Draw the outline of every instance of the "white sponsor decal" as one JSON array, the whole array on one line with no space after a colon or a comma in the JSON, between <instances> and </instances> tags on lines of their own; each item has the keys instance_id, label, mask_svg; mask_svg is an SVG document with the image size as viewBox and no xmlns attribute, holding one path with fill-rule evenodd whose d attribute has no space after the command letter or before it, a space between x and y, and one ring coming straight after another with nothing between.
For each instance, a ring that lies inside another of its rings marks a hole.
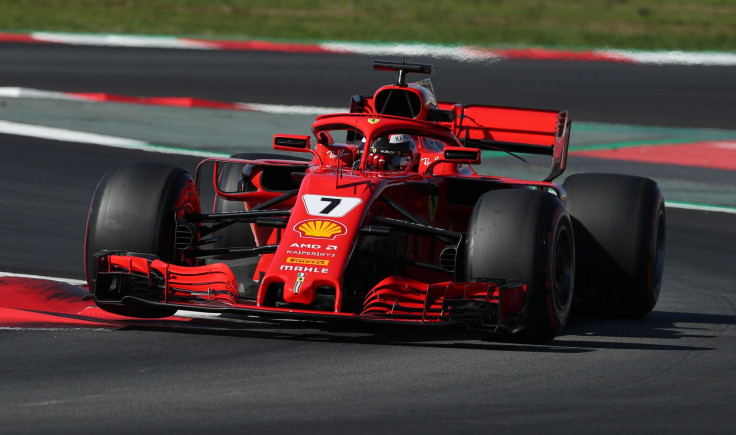
<instances>
[{"instance_id":1,"label":"white sponsor decal","mask_svg":"<svg viewBox=\"0 0 736 435\"><path fill-rule=\"evenodd\" d=\"M300 250L287 250L287 254L294 255L302 256L323 257L335 257L335 253L320 252Z\"/></svg>"},{"instance_id":2,"label":"white sponsor decal","mask_svg":"<svg viewBox=\"0 0 736 435\"><path fill-rule=\"evenodd\" d=\"M296 243L292 243L289 248L309 249L318 250L322 249L322 245L318 244ZM326 245L325 248L328 251L336 251L338 247L338 245Z\"/></svg>"},{"instance_id":3,"label":"white sponsor decal","mask_svg":"<svg viewBox=\"0 0 736 435\"><path fill-rule=\"evenodd\" d=\"M423 158L422 157L422 162L424 165L428 165L432 162L438 160L439 160L440 157L439 156L435 156L434 159L430 160L431 159L427 157Z\"/></svg>"},{"instance_id":4,"label":"white sponsor decal","mask_svg":"<svg viewBox=\"0 0 736 435\"><path fill-rule=\"evenodd\" d=\"M339 218L344 216L363 201L359 198L329 196L308 194L304 194L302 197L308 214L314 216L335 217Z\"/></svg>"},{"instance_id":5,"label":"white sponsor decal","mask_svg":"<svg viewBox=\"0 0 736 435\"><path fill-rule=\"evenodd\" d=\"M285 265L281 265L279 270L285 271L308 272L326 274L329 272L329 268L323 267L298 266Z\"/></svg>"}]
</instances>

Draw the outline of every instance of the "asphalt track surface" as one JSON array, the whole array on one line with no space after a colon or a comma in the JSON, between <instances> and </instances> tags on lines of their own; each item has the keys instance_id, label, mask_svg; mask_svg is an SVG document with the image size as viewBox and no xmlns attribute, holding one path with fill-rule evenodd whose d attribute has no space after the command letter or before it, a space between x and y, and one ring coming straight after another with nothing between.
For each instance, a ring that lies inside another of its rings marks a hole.
<instances>
[{"instance_id":1,"label":"asphalt track surface","mask_svg":"<svg viewBox=\"0 0 736 435\"><path fill-rule=\"evenodd\" d=\"M442 432L639 433L729 433L736 429L736 277L736 218L733 214L667 209L667 253L663 290L657 308L644 320L575 317L557 339L543 347L480 340L463 335L369 329L343 330L332 324L254 322L206 329L147 326L90 329L66 328L0 330L0 433L254 432L259 433L438 433ZM378 83L367 57L54 47L30 45L1 45L0 84L63 91L99 91L137 95L186 95L231 101L256 101L266 103L340 105L347 94L368 92ZM725 95L734 95L733 68L652 67L554 62L506 62L494 65L458 64L433 62L448 77L470 77L462 82L443 82L438 91L449 96L467 92L457 100L486 102L488 97L472 95L471 83L486 79L503 104L548 106L557 97L568 95L565 106L594 121L730 128L734 109ZM0 135L1 271L82 279L82 248L87 207L97 180L115 161L135 159L161 160L192 170L198 159ZM689 82L681 98L692 111L673 107L676 97L666 95ZM275 82L288 78L292 82L280 88ZM610 168L609 163L591 161L596 167ZM498 70L515 73L504 79Z\"/></svg>"},{"instance_id":2,"label":"asphalt track surface","mask_svg":"<svg viewBox=\"0 0 736 435\"><path fill-rule=\"evenodd\" d=\"M239 101L275 104L304 104L320 106L348 106L350 96L359 93L371 95L377 87L395 81L392 72L374 72L371 68L373 57L352 55L299 54L260 52L217 51L82 47L47 44L16 44L0 43L0 77L3 86L16 86L57 91L82 92L100 92L145 96L187 96L225 101ZM667 66L585 62L535 61L510 61L466 63L430 58L436 72L432 78L438 98L467 104L474 103L569 110L575 120L680 127L734 128L736 83L733 79L734 67ZM407 59L411 62L421 62L425 59Z\"/></svg>"}]
</instances>

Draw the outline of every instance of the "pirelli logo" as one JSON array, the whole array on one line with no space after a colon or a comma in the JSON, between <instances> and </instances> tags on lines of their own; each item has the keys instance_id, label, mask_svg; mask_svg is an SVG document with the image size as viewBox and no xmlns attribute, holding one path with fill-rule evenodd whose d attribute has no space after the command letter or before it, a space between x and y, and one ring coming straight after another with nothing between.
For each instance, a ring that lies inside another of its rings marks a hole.
<instances>
[{"instance_id":1,"label":"pirelli logo","mask_svg":"<svg viewBox=\"0 0 736 435\"><path fill-rule=\"evenodd\" d=\"M293 264L310 265L329 266L329 260L323 259L302 258L294 257L287 257L286 262Z\"/></svg>"}]
</instances>

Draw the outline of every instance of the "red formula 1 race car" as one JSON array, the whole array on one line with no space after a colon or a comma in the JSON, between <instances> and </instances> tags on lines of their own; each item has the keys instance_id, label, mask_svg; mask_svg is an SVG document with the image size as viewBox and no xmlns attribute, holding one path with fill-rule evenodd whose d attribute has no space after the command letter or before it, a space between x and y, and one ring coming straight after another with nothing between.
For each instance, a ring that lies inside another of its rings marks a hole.
<instances>
[{"instance_id":1,"label":"red formula 1 race car","mask_svg":"<svg viewBox=\"0 0 736 435\"><path fill-rule=\"evenodd\" d=\"M276 134L273 149L307 154L307 159L271 154L238 154L229 159L206 159L199 164L194 178L183 169L155 163L127 162L116 165L100 180L89 211L85 247L86 272L91 296L103 310L135 317L166 317L180 309L282 318L333 319L430 326L458 326L513 335L523 341L546 342L564 327L575 301L596 300L626 316L645 316L655 305L661 282L664 253L664 203L656 183L646 178L607 174L579 174L568 177L563 186L551 182L564 171L571 125L567 112L437 102L429 79L407 84L407 73L432 74L430 65L378 61L373 69L398 72L398 83L378 89L373 97L354 96L349 113L318 116L312 127L313 136ZM481 162L481 149L550 155L551 174L543 181L529 181L479 174L470 166ZM200 203L200 192L215 187L214 212L204 213Z\"/></svg>"}]
</instances>

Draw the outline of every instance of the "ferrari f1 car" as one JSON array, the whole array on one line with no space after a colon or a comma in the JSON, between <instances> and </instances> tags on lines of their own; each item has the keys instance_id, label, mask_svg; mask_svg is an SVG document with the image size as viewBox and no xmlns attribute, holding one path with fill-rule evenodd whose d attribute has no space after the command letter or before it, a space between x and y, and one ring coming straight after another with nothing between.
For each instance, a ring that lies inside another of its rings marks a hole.
<instances>
[{"instance_id":1,"label":"ferrari f1 car","mask_svg":"<svg viewBox=\"0 0 736 435\"><path fill-rule=\"evenodd\" d=\"M151 162L119 162L100 179L89 210L85 246L85 266L91 297L105 311L133 317L166 317L181 309L258 316L331 319L429 326L458 326L512 335L526 341L546 342L564 327L574 302L594 301L624 316L644 316L656 305L663 269L665 229L664 201L655 182L646 178L609 174L575 174L561 185L553 182L565 169L571 122L566 111L544 110L437 102L429 78L408 84L407 74L432 74L432 65L376 61L373 69L398 72L397 83L379 88L372 97L353 96L349 113L321 115L313 122L312 135L275 134L273 149L306 154L306 160L286 154L238 154L231 158L204 159L193 177L183 169ZM483 150L550 155L550 174L541 182L478 174L471 165L480 163ZM204 213L200 198L205 189L214 190L214 205Z\"/></svg>"}]
</instances>

